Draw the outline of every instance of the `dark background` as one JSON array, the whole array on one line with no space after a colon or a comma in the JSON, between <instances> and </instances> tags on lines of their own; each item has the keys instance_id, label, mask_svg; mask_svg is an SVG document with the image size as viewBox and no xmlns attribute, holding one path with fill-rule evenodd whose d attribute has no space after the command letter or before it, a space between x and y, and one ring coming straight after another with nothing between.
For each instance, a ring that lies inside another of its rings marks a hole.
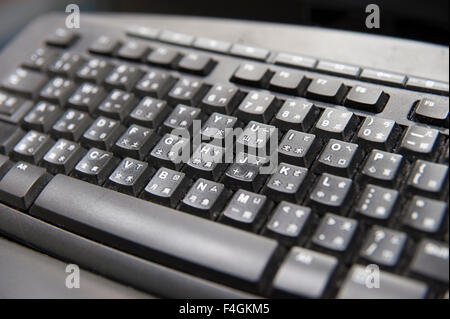
<instances>
[{"instance_id":1,"label":"dark background","mask_svg":"<svg viewBox=\"0 0 450 319\"><path fill-rule=\"evenodd\" d=\"M266 21L302 25L308 25L388 35L448 45L449 23L449 0L329 0L277 0L273 1L261 0L121 0L114 1L100 0L88 1L84 0L0 0L0 47L28 22L40 14L51 11L63 12L66 5L70 3L78 4L82 12L108 11L114 12L162 13L167 14L192 15ZM381 11L381 29L366 29L365 24L366 15L365 8L370 3L378 4Z\"/></svg>"}]
</instances>

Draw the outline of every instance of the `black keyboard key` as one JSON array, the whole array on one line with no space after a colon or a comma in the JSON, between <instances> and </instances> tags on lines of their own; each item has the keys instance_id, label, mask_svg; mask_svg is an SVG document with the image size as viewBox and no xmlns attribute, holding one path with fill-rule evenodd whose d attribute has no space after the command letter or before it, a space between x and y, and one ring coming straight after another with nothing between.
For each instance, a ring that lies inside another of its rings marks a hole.
<instances>
[{"instance_id":1,"label":"black keyboard key","mask_svg":"<svg viewBox=\"0 0 450 319\"><path fill-rule=\"evenodd\" d=\"M331 139L329 141L318 158L314 167L314 170L320 173L327 172L336 175L351 177L355 172L357 166L362 158L362 153L358 145L353 143L343 142L339 140Z\"/></svg>"},{"instance_id":2,"label":"black keyboard key","mask_svg":"<svg viewBox=\"0 0 450 319\"><path fill-rule=\"evenodd\" d=\"M69 52L65 52L60 55L54 62L49 65L48 70L51 73L57 75L69 77L74 77L79 68L86 62L80 54L71 53Z\"/></svg>"},{"instance_id":3,"label":"black keyboard key","mask_svg":"<svg viewBox=\"0 0 450 319\"><path fill-rule=\"evenodd\" d=\"M7 155L11 152L14 147L25 134L25 133L20 127L6 123L0 123L0 153L3 154Z\"/></svg>"},{"instance_id":4,"label":"black keyboard key","mask_svg":"<svg viewBox=\"0 0 450 319\"><path fill-rule=\"evenodd\" d=\"M230 200L220 216L219 221L226 224L251 231L256 231L260 229L266 217L266 212L270 210L273 204L264 196L244 190L238 190Z\"/></svg>"},{"instance_id":5,"label":"black keyboard key","mask_svg":"<svg viewBox=\"0 0 450 319\"><path fill-rule=\"evenodd\" d=\"M395 143L398 137L398 128L395 121L372 116L365 117L365 119L361 127L358 132L357 136L357 140L361 145L370 149L375 148L382 150L391 150L395 145Z\"/></svg>"},{"instance_id":6,"label":"black keyboard key","mask_svg":"<svg viewBox=\"0 0 450 319\"><path fill-rule=\"evenodd\" d=\"M173 44L184 46L190 46L194 40L194 36L187 34L177 32L169 31L165 30L167 31L162 31L160 35L159 36L159 41L166 42Z\"/></svg>"},{"instance_id":7,"label":"black keyboard key","mask_svg":"<svg viewBox=\"0 0 450 319\"><path fill-rule=\"evenodd\" d=\"M398 191L377 186L369 184L367 185L362 194L356 207L356 212L366 217L378 220L388 220L395 210L395 209L399 195Z\"/></svg>"},{"instance_id":8,"label":"black keyboard key","mask_svg":"<svg viewBox=\"0 0 450 319\"><path fill-rule=\"evenodd\" d=\"M100 104L97 110L100 114L110 118L117 119L123 121L128 115L130 113L136 102L133 94L121 90L115 89L111 91L104 101Z\"/></svg>"},{"instance_id":9,"label":"black keyboard key","mask_svg":"<svg viewBox=\"0 0 450 319\"><path fill-rule=\"evenodd\" d=\"M378 226L373 226L370 230L364 242L359 255L371 262L381 266L392 267L396 266L398 263L405 247L407 240L407 236L405 233L382 227Z\"/></svg>"},{"instance_id":10,"label":"black keyboard key","mask_svg":"<svg viewBox=\"0 0 450 319\"><path fill-rule=\"evenodd\" d=\"M67 175L71 172L74 167L83 156L85 154L85 150L77 143L73 142L63 139L59 139L54 145L46 154L43 159L42 166L46 167L48 171L54 174L62 173Z\"/></svg>"},{"instance_id":11,"label":"black keyboard key","mask_svg":"<svg viewBox=\"0 0 450 319\"><path fill-rule=\"evenodd\" d=\"M270 52L266 49L253 46L246 45L240 44L233 44L230 50L231 55L241 56L239 57L249 58L257 60L264 60L269 56Z\"/></svg>"},{"instance_id":12,"label":"black keyboard key","mask_svg":"<svg viewBox=\"0 0 450 319\"><path fill-rule=\"evenodd\" d=\"M273 95L268 92L264 91L250 91L246 97L241 103L238 108L236 113L239 119L245 121L255 121L263 123L268 123L272 118L277 110L279 103L278 99Z\"/></svg>"},{"instance_id":13,"label":"black keyboard key","mask_svg":"<svg viewBox=\"0 0 450 319\"><path fill-rule=\"evenodd\" d=\"M52 134L60 138L65 138L74 141L78 141L85 131L91 124L92 120L87 113L72 109L68 109L57 122L53 125L52 130Z\"/></svg>"},{"instance_id":14,"label":"black keyboard key","mask_svg":"<svg viewBox=\"0 0 450 319\"><path fill-rule=\"evenodd\" d=\"M142 198L153 201L160 204L167 205L171 207L175 207L183 197L189 182L184 173L175 171L161 167L155 174L142 193Z\"/></svg>"},{"instance_id":15,"label":"black keyboard key","mask_svg":"<svg viewBox=\"0 0 450 319\"><path fill-rule=\"evenodd\" d=\"M175 107L171 113L166 119L163 124L163 130L168 133L172 132L174 130L184 130L184 132L191 132L193 128L194 120L202 120L202 116L201 109L180 104ZM195 127L198 129L202 128L200 123L199 127Z\"/></svg>"},{"instance_id":16,"label":"black keyboard key","mask_svg":"<svg viewBox=\"0 0 450 319\"><path fill-rule=\"evenodd\" d=\"M22 64L22 66L28 68L40 71L45 71L50 64L56 59L57 55L58 55L56 51L46 47L41 47L34 51Z\"/></svg>"},{"instance_id":17,"label":"black keyboard key","mask_svg":"<svg viewBox=\"0 0 450 319\"><path fill-rule=\"evenodd\" d=\"M113 67L108 61L102 59L96 58L91 58L77 71L76 75L77 79L84 81L93 83L98 84L102 83L106 77L111 71Z\"/></svg>"},{"instance_id":18,"label":"black keyboard key","mask_svg":"<svg viewBox=\"0 0 450 319\"><path fill-rule=\"evenodd\" d=\"M260 169L258 165L253 164L246 162L242 163L236 159L236 162L230 165L227 169L224 177L223 182L229 189L236 190L242 188L250 191L257 192L260 190L265 180L265 176L262 174L260 174Z\"/></svg>"},{"instance_id":19,"label":"black keyboard key","mask_svg":"<svg viewBox=\"0 0 450 319\"><path fill-rule=\"evenodd\" d=\"M374 113L378 113L382 112L389 99L389 95L380 89L375 87L371 87L358 85L351 88L345 100L345 106L365 110Z\"/></svg>"},{"instance_id":20,"label":"black keyboard key","mask_svg":"<svg viewBox=\"0 0 450 319\"><path fill-rule=\"evenodd\" d=\"M278 150L278 154L281 161L287 163L300 165L304 167L310 167L316 156L319 150L319 148L317 144L315 135L296 131L290 129L285 135L280 143Z\"/></svg>"},{"instance_id":21,"label":"black keyboard key","mask_svg":"<svg viewBox=\"0 0 450 319\"><path fill-rule=\"evenodd\" d=\"M181 104L196 106L208 89L207 87L203 85L200 81L193 79L185 78L181 78L171 89L168 94L168 100L172 105Z\"/></svg>"},{"instance_id":22,"label":"black keyboard key","mask_svg":"<svg viewBox=\"0 0 450 319\"><path fill-rule=\"evenodd\" d=\"M322 219L312 238L313 244L331 251L342 252L346 251L351 244L353 238L357 230L358 224L356 220L332 214L326 214Z\"/></svg>"},{"instance_id":23,"label":"black keyboard key","mask_svg":"<svg viewBox=\"0 0 450 319\"><path fill-rule=\"evenodd\" d=\"M319 298L323 296L338 265L338 260L334 257L299 247L293 247L283 262L276 274L273 283L273 293L276 294L300 297L315 298Z\"/></svg>"},{"instance_id":24,"label":"black keyboard key","mask_svg":"<svg viewBox=\"0 0 450 319\"><path fill-rule=\"evenodd\" d=\"M336 176L325 173L320 176L318 181L315 186L314 186L309 198L310 204L320 211L324 209L328 209L329 211L338 212L344 209L344 204L348 204L349 202L348 198L351 192L353 186L352 183L353 183L351 179Z\"/></svg>"},{"instance_id":25,"label":"black keyboard key","mask_svg":"<svg viewBox=\"0 0 450 319\"><path fill-rule=\"evenodd\" d=\"M420 243L416 250L416 252L410 267L411 271L422 276L433 279L448 284L449 280L449 250L448 243L443 243L428 239L423 239Z\"/></svg>"},{"instance_id":26,"label":"black keyboard key","mask_svg":"<svg viewBox=\"0 0 450 319\"><path fill-rule=\"evenodd\" d=\"M264 189L264 193L269 197L275 201L279 201L284 200L292 202L300 202L305 194L307 187L305 187L310 181L308 174L308 169L288 164L281 163L275 173L269 179Z\"/></svg>"},{"instance_id":27,"label":"black keyboard key","mask_svg":"<svg viewBox=\"0 0 450 319\"><path fill-rule=\"evenodd\" d=\"M205 50L222 53L227 53L231 47L231 43L230 42L222 41L217 40L203 37L198 37L194 40L193 47Z\"/></svg>"},{"instance_id":28,"label":"black keyboard key","mask_svg":"<svg viewBox=\"0 0 450 319\"><path fill-rule=\"evenodd\" d=\"M131 157L136 159L143 160L148 154L157 139L157 136L154 130L134 124L133 123L126 131L117 141L114 146L114 152L118 155L122 157Z\"/></svg>"},{"instance_id":29,"label":"black keyboard key","mask_svg":"<svg viewBox=\"0 0 450 319\"><path fill-rule=\"evenodd\" d=\"M269 80L272 74L266 66L259 65L251 63L245 63L240 65L233 75L231 81L239 83L246 85L259 87L265 85Z\"/></svg>"},{"instance_id":30,"label":"black keyboard key","mask_svg":"<svg viewBox=\"0 0 450 319\"><path fill-rule=\"evenodd\" d=\"M137 67L121 64L114 68L112 72L106 77L105 81L105 85L110 88L117 88L122 90L129 91L132 89L143 74Z\"/></svg>"},{"instance_id":31,"label":"black keyboard key","mask_svg":"<svg viewBox=\"0 0 450 319\"><path fill-rule=\"evenodd\" d=\"M281 130L286 131L290 129L297 130L301 130L305 132L309 130L314 123L316 114L313 104L303 99L287 99L283 104L276 116L274 120L274 124Z\"/></svg>"},{"instance_id":32,"label":"black keyboard key","mask_svg":"<svg viewBox=\"0 0 450 319\"><path fill-rule=\"evenodd\" d=\"M181 54L177 51L168 48L162 47L158 47L150 53L147 57L147 62L154 65L167 67L171 68L174 67L181 57Z\"/></svg>"},{"instance_id":33,"label":"black keyboard key","mask_svg":"<svg viewBox=\"0 0 450 319\"><path fill-rule=\"evenodd\" d=\"M203 55L199 55L194 53L190 53L181 58L181 59L178 63L178 67L181 71L196 74L202 75L206 75L210 73L213 69L216 63L211 57Z\"/></svg>"},{"instance_id":34,"label":"black keyboard key","mask_svg":"<svg viewBox=\"0 0 450 319\"><path fill-rule=\"evenodd\" d=\"M182 201L179 208L185 211L198 216L215 219L225 203L228 196L223 184L214 182L201 178L192 185Z\"/></svg>"},{"instance_id":35,"label":"black keyboard key","mask_svg":"<svg viewBox=\"0 0 450 319\"><path fill-rule=\"evenodd\" d=\"M129 40L122 45L117 52L117 55L119 58L131 60L140 60L148 53L149 49L149 47L143 43L131 40Z\"/></svg>"},{"instance_id":36,"label":"black keyboard key","mask_svg":"<svg viewBox=\"0 0 450 319\"><path fill-rule=\"evenodd\" d=\"M433 99L429 98L424 98L418 102L415 111L414 115L417 120L424 123L441 126L449 127L449 103L448 99L438 100Z\"/></svg>"},{"instance_id":37,"label":"black keyboard key","mask_svg":"<svg viewBox=\"0 0 450 319\"><path fill-rule=\"evenodd\" d=\"M374 281L374 275L375 268L369 268L359 265L354 265L350 270L337 296L339 299L420 299L425 298L428 292L427 286L421 282L404 277L396 275L383 271L379 271L379 282Z\"/></svg>"},{"instance_id":38,"label":"black keyboard key","mask_svg":"<svg viewBox=\"0 0 450 319\"><path fill-rule=\"evenodd\" d=\"M276 127L269 125L251 121L245 128L241 135L237 138L236 145L236 153L244 152L245 153L250 153L257 156L262 157L269 155L276 149L278 141L278 136Z\"/></svg>"},{"instance_id":39,"label":"black keyboard key","mask_svg":"<svg viewBox=\"0 0 450 319\"><path fill-rule=\"evenodd\" d=\"M158 143L153 149L150 154L150 162L157 166L162 166L178 170L182 168L183 164L187 162L190 158L191 153L190 148L190 140L176 135L165 134Z\"/></svg>"},{"instance_id":40,"label":"black keyboard key","mask_svg":"<svg viewBox=\"0 0 450 319\"><path fill-rule=\"evenodd\" d=\"M282 201L276 208L272 216L268 222L263 233L263 234L281 241L286 244L292 244L301 234L311 215L311 208L296 205L288 202Z\"/></svg>"},{"instance_id":41,"label":"black keyboard key","mask_svg":"<svg viewBox=\"0 0 450 319\"><path fill-rule=\"evenodd\" d=\"M448 97L449 91L449 83L420 78L415 77L411 77L409 76L407 81L406 86L409 89L427 92L447 95Z\"/></svg>"},{"instance_id":42,"label":"black keyboard key","mask_svg":"<svg viewBox=\"0 0 450 319\"><path fill-rule=\"evenodd\" d=\"M317 64L316 69L322 72L333 74L336 74L340 76L356 78L360 74L361 70L359 67L351 65L338 63L329 61L324 61L322 60Z\"/></svg>"},{"instance_id":43,"label":"black keyboard key","mask_svg":"<svg viewBox=\"0 0 450 319\"><path fill-rule=\"evenodd\" d=\"M44 168L39 167L23 162L17 162L0 181L0 201L18 209L25 210L29 208L46 184L50 181L51 177Z\"/></svg>"},{"instance_id":44,"label":"black keyboard key","mask_svg":"<svg viewBox=\"0 0 450 319\"><path fill-rule=\"evenodd\" d=\"M83 135L81 142L87 148L91 147L95 147L103 149L109 151L117 140L120 137L124 130L122 126L119 121L111 119L102 116L97 118L93 124L89 127Z\"/></svg>"},{"instance_id":45,"label":"black keyboard key","mask_svg":"<svg viewBox=\"0 0 450 319\"><path fill-rule=\"evenodd\" d=\"M367 180L373 182L381 184L394 186L395 184L396 178L401 170L403 163L403 156L399 154L395 154L373 149L366 161L362 170L362 177Z\"/></svg>"},{"instance_id":46,"label":"black keyboard key","mask_svg":"<svg viewBox=\"0 0 450 319\"><path fill-rule=\"evenodd\" d=\"M193 216L145 201L134 198L62 175L58 175L49 184L37 200L31 214L53 224L58 220L66 225L67 230L92 239L101 241L116 248L144 258L151 256L152 261L162 263L167 266L178 267L182 265L185 272L202 274L207 278L222 282L236 281L248 287L256 287L264 275L270 260L277 247L277 243L269 239ZM174 227L174 225L183 225L183 227Z\"/></svg>"},{"instance_id":47,"label":"black keyboard key","mask_svg":"<svg viewBox=\"0 0 450 319\"><path fill-rule=\"evenodd\" d=\"M91 148L77 164L74 170L74 176L85 181L95 184L102 185L110 175L117 165L118 161L111 152L109 152L95 148Z\"/></svg>"},{"instance_id":48,"label":"black keyboard key","mask_svg":"<svg viewBox=\"0 0 450 319\"><path fill-rule=\"evenodd\" d=\"M446 202L431 199L419 196L414 196L409 202L405 215L403 219L403 224L415 230L426 233L437 233L443 225L443 222L448 210L448 206Z\"/></svg>"},{"instance_id":49,"label":"black keyboard key","mask_svg":"<svg viewBox=\"0 0 450 319\"><path fill-rule=\"evenodd\" d=\"M160 30L150 27L138 26L132 25L131 27L127 28L127 32L126 30L127 35L140 38L147 39L153 39L151 40L157 39L160 33Z\"/></svg>"},{"instance_id":50,"label":"black keyboard key","mask_svg":"<svg viewBox=\"0 0 450 319\"><path fill-rule=\"evenodd\" d=\"M279 53L275 58L274 64L283 65L300 68L305 69L312 69L316 66L317 62L317 60L313 58L297 55L285 53Z\"/></svg>"},{"instance_id":51,"label":"black keyboard key","mask_svg":"<svg viewBox=\"0 0 450 319\"><path fill-rule=\"evenodd\" d=\"M101 87L97 85L87 82L82 84L68 100L68 105L73 108L83 111L91 113L95 110L100 102L105 98L106 94L105 90Z\"/></svg>"},{"instance_id":52,"label":"black keyboard key","mask_svg":"<svg viewBox=\"0 0 450 319\"><path fill-rule=\"evenodd\" d=\"M218 113L213 113L208 119L203 126L201 132L202 141L214 144L223 148L233 148L232 140L227 146L226 141L232 136L233 132L238 120L236 117L225 115Z\"/></svg>"},{"instance_id":53,"label":"black keyboard key","mask_svg":"<svg viewBox=\"0 0 450 319\"><path fill-rule=\"evenodd\" d=\"M51 104L47 102L41 101L36 104L27 115L23 118L23 123L27 128L40 131L46 133L50 131L55 122L59 119L62 114L62 110L58 106Z\"/></svg>"},{"instance_id":54,"label":"black keyboard key","mask_svg":"<svg viewBox=\"0 0 450 319\"><path fill-rule=\"evenodd\" d=\"M223 148L212 144L202 143L194 152L191 158L185 166L185 170L187 174L193 177L197 176L216 181L221 177L226 167L226 164L224 160L225 153Z\"/></svg>"},{"instance_id":55,"label":"black keyboard key","mask_svg":"<svg viewBox=\"0 0 450 319\"><path fill-rule=\"evenodd\" d=\"M6 93L0 92L0 115L10 116L16 113L19 109L24 103L25 101L21 98L16 97L12 95Z\"/></svg>"},{"instance_id":56,"label":"black keyboard key","mask_svg":"<svg viewBox=\"0 0 450 319\"><path fill-rule=\"evenodd\" d=\"M117 39L104 35L103 35L99 37L90 45L88 50L92 53L94 53L104 55L112 55L120 45L120 41Z\"/></svg>"},{"instance_id":57,"label":"black keyboard key","mask_svg":"<svg viewBox=\"0 0 450 319\"><path fill-rule=\"evenodd\" d=\"M306 78L303 73L297 71L283 70L277 70L269 82L269 89L275 91L288 94L299 96L304 92L309 83L309 79Z\"/></svg>"},{"instance_id":58,"label":"black keyboard key","mask_svg":"<svg viewBox=\"0 0 450 319\"><path fill-rule=\"evenodd\" d=\"M139 103L133 110L130 114L128 118L128 122L138 124L142 126L151 128L155 129L159 127L166 117L167 117L171 110L167 105L166 101L156 99L149 97L144 97Z\"/></svg>"},{"instance_id":59,"label":"black keyboard key","mask_svg":"<svg viewBox=\"0 0 450 319\"><path fill-rule=\"evenodd\" d=\"M138 95L143 96L149 96L157 98L163 98L166 94L169 91L176 81L174 77L168 73L160 71L154 71L154 70L147 73L140 79L136 85L135 90Z\"/></svg>"},{"instance_id":60,"label":"black keyboard key","mask_svg":"<svg viewBox=\"0 0 450 319\"><path fill-rule=\"evenodd\" d=\"M17 68L14 72L10 73L1 83L1 87L7 90L21 95L27 98L35 99L38 95L42 87L46 84L48 79L44 74L33 71L26 70L22 68Z\"/></svg>"},{"instance_id":61,"label":"black keyboard key","mask_svg":"<svg viewBox=\"0 0 450 319\"><path fill-rule=\"evenodd\" d=\"M403 137L400 146L400 152L412 158L417 157L424 157L426 158L431 157L436 146L439 135L439 131L435 129L430 128L423 126L414 125L409 127Z\"/></svg>"},{"instance_id":62,"label":"black keyboard key","mask_svg":"<svg viewBox=\"0 0 450 319\"><path fill-rule=\"evenodd\" d=\"M438 164L421 160L417 160L414 165L410 174L407 181L407 186L416 192L432 193L439 193L443 191L446 186L448 187L448 181L446 185L448 174L448 165Z\"/></svg>"},{"instance_id":63,"label":"black keyboard key","mask_svg":"<svg viewBox=\"0 0 450 319\"><path fill-rule=\"evenodd\" d=\"M241 97L241 95L238 88L234 86L226 84L215 84L208 92L202 100L200 106L205 113L210 114L216 112L224 114L231 114L234 110L238 103Z\"/></svg>"},{"instance_id":64,"label":"black keyboard key","mask_svg":"<svg viewBox=\"0 0 450 319\"><path fill-rule=\"evenodd\" d=\"M131 158L124 158L107 180L106 185L112 189L128 194L135 196L137 196L147 183L152 173L152 169L149 167L148 163L139 161Z\"/></svg>"},{"instance_id":65,"label":"black keyboard key","mask_svg":"<svg viewBox=\"0 0 450 319\"><path fill-rule=\"evenodd\" d=\"M63 28L58 28L51 34L46 38L46 43L49 45L57 46L66 48L72 45L79 37L79 33L78 33L74 31Z\"/></svg>"},{"instance_id":66,"label":"black keyboard key","mask_svg":"<svg viewBox=\"0 0 450 319\"><path fill-rule=\"evenodd\" d=\"M328 138L332 138L344 140L348 140L351 134L353 134L355 128L357 124L357 120L352 112L331 108L326 108L322 114L320 118L316 124L313 131L318 137L324 139Z\"/></svg>"},{"instance_id":67,"label":"black keyboard key","mask_svg":"<svg viewBox=\"0 0 450 319\"><path fill-rule=\"evenodd\" d=\"M363 69L360 75L361 79L366 81L385 84L395 86L403 87L406 81L406 76L402 74L371 69Z\"/></svg>"},{"instance_id":68,"label":"black keyboard key","mask_svg":"<svg viewBox=\"0 0 450 319\"><path fill-rule=\"evenodd\" d=\"M50 136L33 130L27 133L19 142L13 149L12 158L16 160L23 160L35 164L39 164L45 154L50 148L54 143Z\"/></svg>"},{"instance_id":69,"label":"black keyboard key","mask_svg":"<svg viewBox=\"0 0 450 319\"><path fill-rule=\"evenodd\" d=\"M64 106L69 98L76 89L76 84L71 80L65 79L61 77L55 77L41 90L40 95L41 98L57 105Z\"/></svg>"},{"instance_id":70,"label":"black keyboard key","mask_svg":"<svg viewBox=\"0 0 450 319\"><path fill-rule=\"evenodd\" d=\"M331 103L340 104L344 97L347 92L348 88L339 80L320 78L315 78L309 85L306 92L306 97L316 100Z\"/></svg>"}]
</instances>

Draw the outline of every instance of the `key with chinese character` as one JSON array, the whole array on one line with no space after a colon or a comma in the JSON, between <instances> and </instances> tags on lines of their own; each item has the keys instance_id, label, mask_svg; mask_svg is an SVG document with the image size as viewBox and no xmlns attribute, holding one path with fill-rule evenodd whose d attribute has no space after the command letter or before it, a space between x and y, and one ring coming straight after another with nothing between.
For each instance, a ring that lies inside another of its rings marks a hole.
<instances>
[{"instance_id":1,"label":"key with chinese character","mask_svg":"<svg viewBox=\"0 0 450 319\"><path fill-rule=\"evenodd\" d=\"M238 190L234 195L222 213L219 220L226 224L252 231L257 231L262 225L266 218L266 211L270 211L273 204L264 196L244 190Z\"/></svg>"}]
</instances>

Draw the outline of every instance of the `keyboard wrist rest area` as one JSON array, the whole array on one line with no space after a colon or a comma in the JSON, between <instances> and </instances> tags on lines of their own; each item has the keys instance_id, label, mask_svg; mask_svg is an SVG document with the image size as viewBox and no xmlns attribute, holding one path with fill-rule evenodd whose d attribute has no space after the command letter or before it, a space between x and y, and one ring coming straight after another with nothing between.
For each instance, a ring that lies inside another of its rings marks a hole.
<instances>
[{"instance_id":1,"label":"keyboard wrist rest area","mask_svg":"<svg viewBox=\"0 0 450 319\"><path fill-rule=\"evenodd\" d=\"M253 286L258 285L265 275L271 259L277 249L276 241L165 207L142 200L63 175L56 175L39 195L30 211L31 215L80 235L147 259L169 265L191 273L199 273L227 283L239 281L246 285Z\"/></svg>"},{"instance_id":2,"label":"keyboard wrist rest area","mask_svg":"<svg viewBox=\"0 0 450 319\"><path fill-rule=\"evenodd\" d=\"M67 277L71 274L75 274L71 268L67 268L72 272L66 272L66 268L69 264L32 249L11 241L0 236L0 276L0 298L4 299L29 298L34 298L45 299L49 298L64 299L92 299L107 298L111 299L144 298L154 298L153 296L146 294L93 273L79 267L80 283L77 289L70 289L65 285ZM18 278L20 278L20 284L18 284Z\"/></svg>"},{"instance_id":3,"label":"keyboard wrist rest area","mask_svg":"<svg viewBox=\"0 0 450 319\"><path fill-rule=\"evenodd\" d=\"M223 298L227 299L242 298L256 298L257 296L190 275L132 255L85 238L40 220L4 205L0 203L0 232L6 236L51 256L68 263L75 263L80 267L137 289L148 292L156 297L175 298ZM13 273L9 272L5 274L17 280L22 279L24 274L17 270ZM20 249L13 249L5 253L5 258L18 254ZM48 285L37 287L44 290Z\"/></svg>"}]
</instances>

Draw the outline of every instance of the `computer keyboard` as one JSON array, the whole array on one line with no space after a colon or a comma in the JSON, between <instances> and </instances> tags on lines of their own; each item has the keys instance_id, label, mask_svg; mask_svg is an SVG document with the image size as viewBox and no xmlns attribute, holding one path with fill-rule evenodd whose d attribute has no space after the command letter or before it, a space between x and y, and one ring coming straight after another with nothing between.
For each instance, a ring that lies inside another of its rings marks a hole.
<instances>
[{"instance_id":1,"label":"computer keyboard","mask_svg":"<svg viewBox=\"0 0 450 319\"><path fill-rule=\"evenodd\" d=\"M367 298L441 298L448 295L448 214L449 112L448 83L405 74L353 65L351 60L336 62L216 39L141 26L111 30L100 22L78 30L55 28L41 34L40 45L26 50L27 58L15 61L10 74L2 74L0 89L0 203L0 233L145 291L147 281L155 281L162 286L175 282L163 276L158 282L148 270L156 266L185 279L176 284L178 297L188 285L204 292L203 296L234 297ZM372 270L379 271L379 288L370 288ZM161 295L171 297L166 289Z\"/></svg>"}]
</instances>

